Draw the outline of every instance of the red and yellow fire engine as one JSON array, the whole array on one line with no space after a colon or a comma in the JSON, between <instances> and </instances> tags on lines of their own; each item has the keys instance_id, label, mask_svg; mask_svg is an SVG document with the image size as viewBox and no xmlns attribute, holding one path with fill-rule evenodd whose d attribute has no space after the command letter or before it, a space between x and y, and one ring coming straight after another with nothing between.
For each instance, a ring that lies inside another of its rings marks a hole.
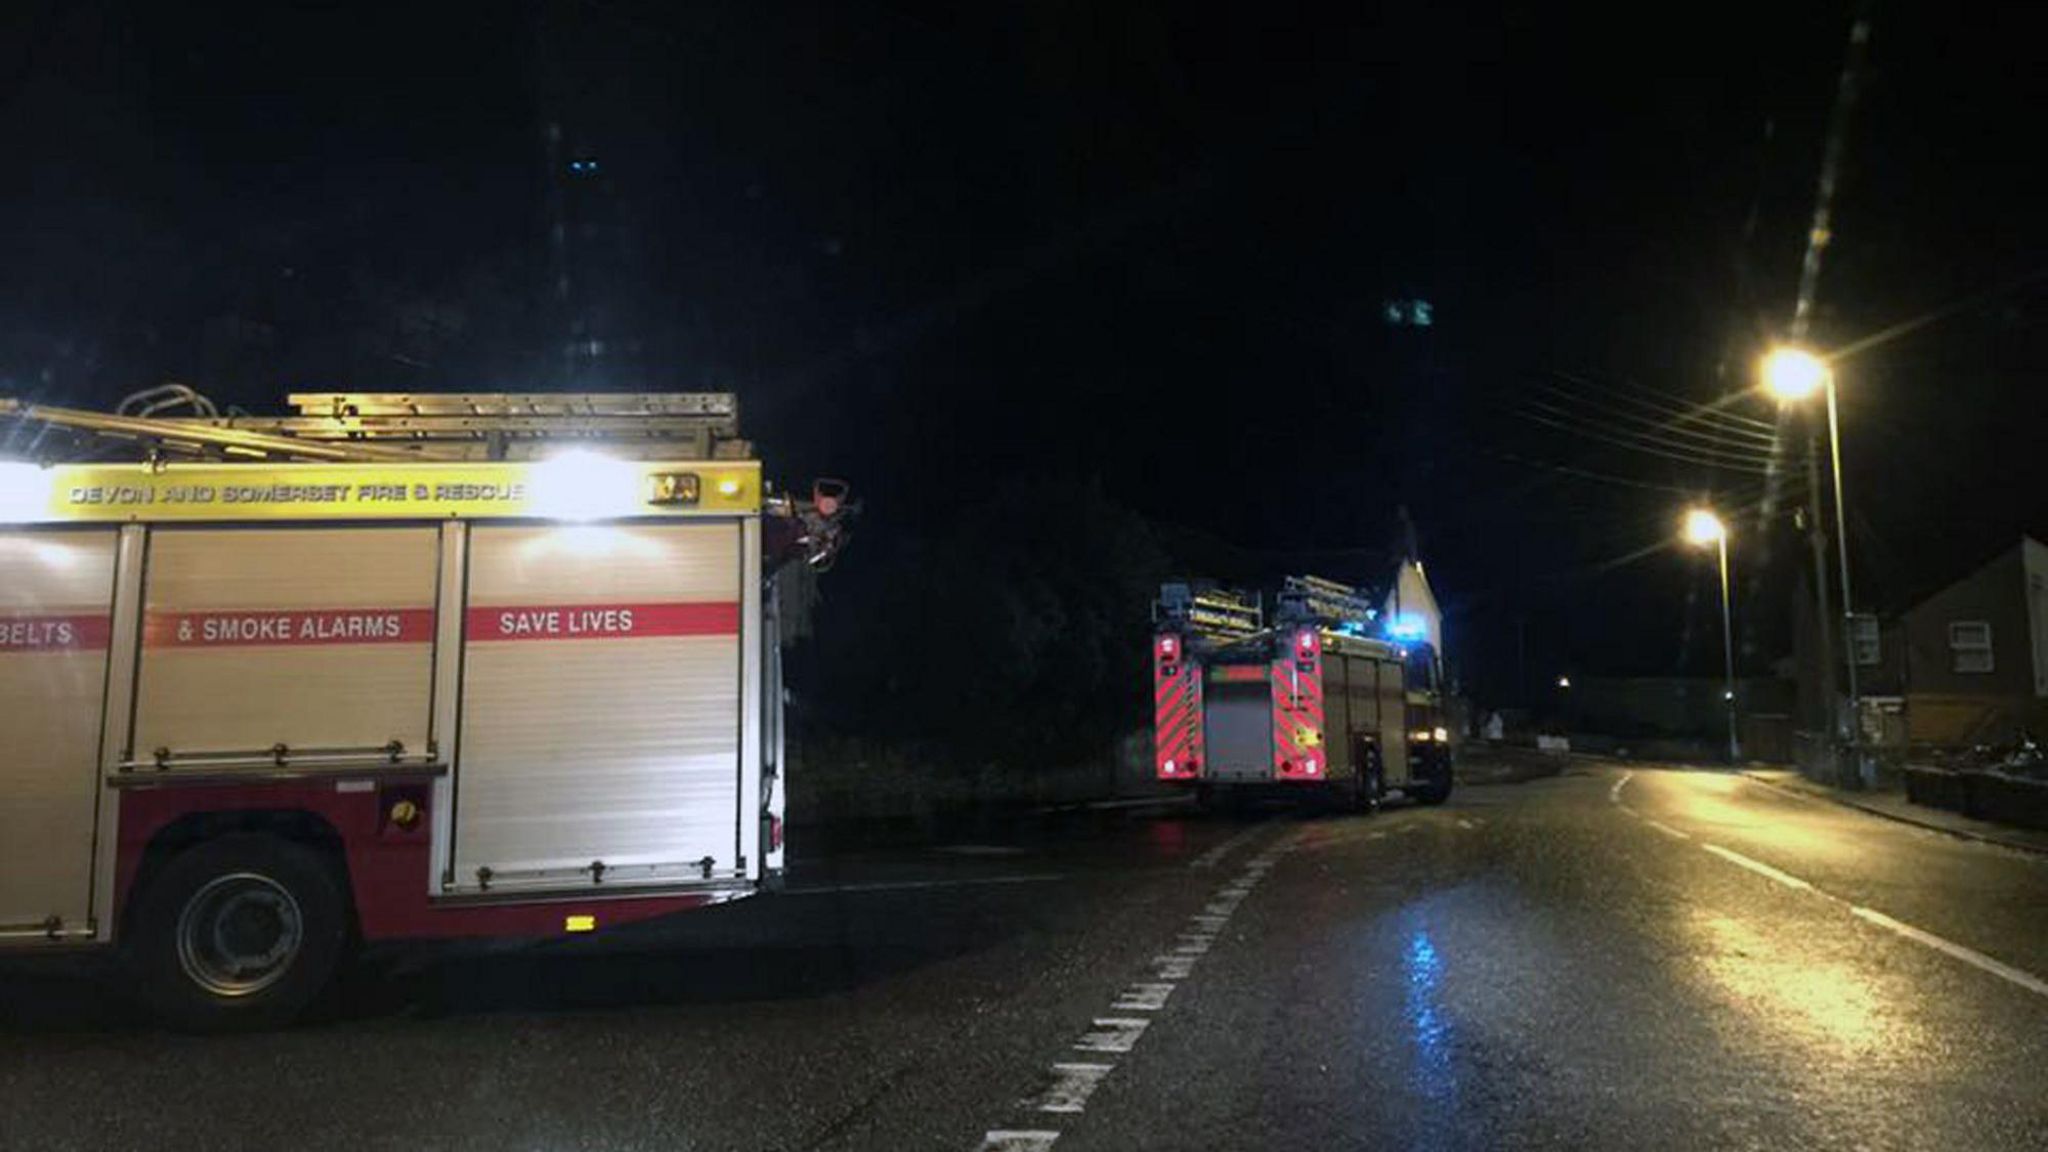
<instances>
[{"instance_id":1,"label":"red and yellow fire engine","mask_svg":"<svg viewBox=\"0 0 2048 1152\"><path fill-rule=\"evenodd\" d=\"M1430 805L1448 798L1453 782L1450 737L1443 720L1439 623L1419 564L1403 564L1383 611L1352 587L1309 576L1286 580L1269 621L1257 597L1185 583L1165 584L1154 610L1155 768L1157 779L1192 787L1206 800L1219 789L1321 793L1370 811L1392 790Z\"/></svg>"},{"instance_id":2,"label":"red and yellow fire engine","mask_svg":"<svg viewBox=\"0 0 2048 1152\"><path fill-rule=\"evenodd\" d=\"M784 797L777 569L829 561L845 506L835 486L798 501L768 492L729 395L307 395L290 417L222 416L196 394L173 389L105 414L0 402L0 441L35 454L0 465L0 945L119 947L144 998L176 1023L198 1027L268 1024L291 1017L322 989L353 940L579 932L753 894L781 872ZM139 463L51 462L104 460L112 445Z\"/></svg>"}]
</instances>

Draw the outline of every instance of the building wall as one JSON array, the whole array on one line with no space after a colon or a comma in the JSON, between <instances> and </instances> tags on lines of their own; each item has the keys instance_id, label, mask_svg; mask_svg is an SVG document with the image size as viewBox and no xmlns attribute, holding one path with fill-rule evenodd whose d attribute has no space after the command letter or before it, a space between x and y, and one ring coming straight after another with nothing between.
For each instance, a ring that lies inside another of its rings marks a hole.
<instances>
[{"instance_id":1,"label":"building wall","mask_svg":"<svg viewBox=\"0 0 2048 1152\"><path fill-rule=\"evenodd\" d=\"M2036 677L2023 548L2016 547L1922 602L1904 615L1908 692L1917 695L2015 698L2035 695ZM1949 624L1960 621L1984 621L1990 625L1994 668L1989 673L1959 673L1954 670L1954 656L1950 646Z\"/></svg>"},{"instance_id":2,"label":"building wall","mask_svg":"<svg viewBox=\"0 0 2048 1152\"><path fill-rule=\"evenodd\" d=\"M2029 618L2029 635L2032 655L2033 691L2036 698L2048 698L2048 545L2027 537L2022 544L2026 599Z\"/></svg>"},{"instance_id":3,"label":"building wall","mask_svg":"<svg viewBox=\"0 0 2048 1152\"><path fill-rule=\"evenodd\" d=\"M2020 727L2038 723L2041 697L2048 694L2048 643L2043 643L2043 597L2048 595L2048 550L2029 539L1906 612L1902 622L1910 742L1921 746L1952 747L2009 741ZM1993 669L1987 673L1956 672L1948 625L1958 621L1983 621L1991 627Z\"/></svg>"}]
</instances>

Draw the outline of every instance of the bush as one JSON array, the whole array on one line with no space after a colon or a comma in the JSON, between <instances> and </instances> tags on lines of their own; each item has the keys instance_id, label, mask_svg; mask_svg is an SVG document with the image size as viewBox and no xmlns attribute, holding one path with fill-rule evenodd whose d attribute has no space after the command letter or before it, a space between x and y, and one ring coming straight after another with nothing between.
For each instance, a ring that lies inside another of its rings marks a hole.
<instances>
[{"instance_id":1,"label":"bush","mask_svg":"<svg viewBox=\"0 0 2048 1152\"><path fill-rule=\"evenodd\" d=\"M1098 759L1120 734L1149 720L1149 606L1167 565L1148 523L1086 482L1022 476L937 538L917 539L866 532L824 590L827 600L816 617L816 648L792 660L796 723L806 739L856 741L971 775L988 766L1035 771Z\"/></svg>"}]
</instances>

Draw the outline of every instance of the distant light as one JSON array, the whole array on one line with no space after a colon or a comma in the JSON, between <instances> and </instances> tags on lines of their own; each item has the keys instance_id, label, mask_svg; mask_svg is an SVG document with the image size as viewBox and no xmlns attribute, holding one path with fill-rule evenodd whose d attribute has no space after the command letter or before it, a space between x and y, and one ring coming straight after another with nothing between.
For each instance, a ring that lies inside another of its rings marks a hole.
<instances>
[{"instance_id":1,"label":"distant light","mask_svg":"<svg viewBox=\"0 0 2048 1152\"><path fill-rule=\"evenodd\" d=\"M582 159L573 159L568 162L568 169L572 174L586 175L595 174L600 170L597 160L585 158Z\"/></svg>"},{"instance_id":2,"label":"distant light","mask_svg":"<svg viewBox=\"0 0 2048 1152\"><path fill-rule=\"evenodd\" d=\"M1731 690L1724 690L1723 695L1724 700L1729 701L1733 701L1735 697L1735 693Z\"/></svg>"},{"instance_id":3,"label":"distant light","mask_svg":"<svg viewBox=\"0 0 2048 1152\"><path fill-rule=\"evenodd\" d=\"M1448 742L1449 737L1449 733L1446 727L1442 726L1437 726L1432 731L1432 736L1434 741L1440 743Z\"/></svg>"},{"instance_id":4,"label":"distant light","mask_svg":"<svg viewBox=\"0 0 2048 1152\"><path fill-rule=\"evenodd\" d=\"M1433 325L1433 305L1428 301L1417 297L1385 300L1382 306L1382 321L1390 327L1408 327L1425 328Z\"/></svg>"},{"instance_id":5,"label":"distant light","mask_svg":"<svg viewBox=\"0 0 2048 1152\"><path fill-rule=\"evenodd\" d=\"M1694 508L1687 511L1684 523L1684 536L1689 543L1701 546L1717 543L1725 539L1727 532L1725 523L1712 511L1704 508Z\"/></svg>"},{"instance_id":6,"label":"distant light","mask_svg":"<svg viewBox=\"0 0 2048 1152\"><path fill-rule=\"evenodd\" d=\"M1560 675L1556 681L1556 686L1560 689L1569 689L1573 686L1568 675Z\"/></svg>"},{"instance_id":7,"label":"distant light","mask_svg":"<svg viewBox=\"0 0 2048 1152\"><path fill-rule=\"evenodd\" d=\"M575 933L594 931L597 925L595 916L587 914L570 914L565 917L564 927L566 932Z\"/></svg>"},{"instance_id":8,"label":"distant light","mask_svg":"<svg viewBox=\"0 0 2048 1152\"><path fill-rule=\"evenodd\" d=\"M1811 352L1790 346L1773 349L1761 361L1760 374L1764 387L1782 402L1797 402L1809 398L1825 386L1829 372L1826 362Z\"/></svg>"}]
</instances>

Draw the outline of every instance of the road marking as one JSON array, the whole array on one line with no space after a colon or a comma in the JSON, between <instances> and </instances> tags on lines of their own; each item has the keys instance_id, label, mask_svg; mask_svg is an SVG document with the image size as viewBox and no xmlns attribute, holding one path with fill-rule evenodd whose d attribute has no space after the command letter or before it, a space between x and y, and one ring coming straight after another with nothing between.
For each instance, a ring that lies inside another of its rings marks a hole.
<instances>
[{"instance_id":1,"label":"road marking","mask_svg":"<svg viewBox=\"0 0 2048 1152\"><path fill-rule=\"evenodd\" d=\"M1056 1131L1030 1130L990 1130L986 1134L977 1152L1041 1152L1052 1147L1060 1133Z\"/></svg>"},{"instance_id":2,"label":"road marking","mask_svg":"<svg viewBox=\"0 0 2048 1152\"><path fill-rule=\"evenodd\" d=\"M784 896L801 896L831 894L922 890L960 887L1022 884L1065 880L1065 874L1022 874L1001 876L865 883L789 888L784 891Z\"/></svg>"},{"instance_id":3,"label":"road marking","mask_svg":"<svg viewBox=\"0 0 2048 1152\"><path fill-rule=\"evenodd\" d=\"M1091 1029L1072 1045L1076 1050L1113 1053L1125 1053L1130 1051L1149 1024L1148 1020L1140 1018L1098 1018L1093 1020Z\"/></svg>"},{"instance_id":4,"label":"road marking","mask_svg":"<svg viewBox=\"0 0 2048 1152\"><path fill-rule=\"evenodd\" d=\"M1681 840L1691 840L1690 834L1651 818L1641 815L1630 810L1632 815L1636 815L1648 825L1670 837Z\"/></svg>"},{"instance_id":5,"label":"road marking","mask_svg":"<svg viewBox=\"0 0 2048 1152\"><path fill-rule=\"evenodd\" d=\"M1620 795L1623 789L1633 776L1632 771L1625 771L1621 778L1611 787L1609 795L1610 802L1619 804L1620 800Z\"/></svg>"},{"instance_id":6,"label":"road marking","mask_svg":"<svg viewBox=\"0 0 2048 1152\"><path fill-rule=\"evenodd\" d=\"M1148 983L1131 984L1112 1005L1112 1009L1154 1011L1163 1008L1176 985L1170 982Z\"/></svg>"},{"instance_id":7,"label":"road marking","mask_svg":"<svg viewBox=\"0 0 2048 1152\"><path fill-rule=\"evenodd\" d=\"M1976 967L2041 996L2048 996L2048 983L2026 972L2003 963L1974 950L1899 921L1869 908L1854 906L1850 911L1857 917Z\"/></svg>"},{"instance_id":8,"label":"road marking","mask_svg":"<svg viewBox=\"0 0 2048 1152\"><path fill-rule=\"evenodd\" d=\"M1041 1112L1078 1114L1083 1111L1087 1100L1106 1075L1113 1070L1114 1065L1085 1063L1056 1063L1051 1066L1053 1081L1036 1097L1026 1102L1027 1106Z\"/></svg>"},{"instance_id":9,"label":"road marking","mask_svg":"<svg viewBox=\"0 0 2048 1152\"><path fill-rule=\"evenodd\" d=\"M1701 845L1705 850L1744 868L1791 888L1808 891L1816 891L1810 883L1766 864L1720 846L1703 842Z\"/></svg>"},{"instance_id":10,"label":"road marking","mask_svg":"<svg viewBox=\"0 0 2048 1152\"><path fill-rule=\"evenodd\" d=\"M1219 936L1218 931L1248 893L1285 854L1302 846L1304 830L1296 829L1247 863L1239 876L1225 884L1203 911L1188 918L1202 931L1177 933L1173 953L1153 956L1154 980L1127 985L1112 1004L1112 1010L1130 1012L1161 1012L1180 980L1188 978L1199 957L1207 952ZM1105 1064L1057 1063L1051 1065L1051 1083L1023 1104L1040 1112L1080 1114L1090 1096L1115 1065ZM1123 1054L1131 1052L1151 1022L1152 1017L1097 1017L1071 1047L1082 1052ZM993 1129L986 1132L978 1152L1045 1152L1061 1134L1052 1130ZM1212 868L1228 851L1260 830L1252 827L1212 849L1191 866Z\"/></svg>"},{"instance_id":11,"label":"road marking","mask_svg":"<svg viewBox=\"0 0 2048 1152\"><path fill-rule=\"evenodd\" d=\"M1366 840L1380 840L1386 838L1386 833L1382 831L1373 831L1365 834L1362 838Z\"/></svg>"},{"instance_id":12,"label":"road marking","mask_svg":"<svg viewBox=\"0 0 2048 1152\"><path fill-rule=\"evenodd\" d=\"M1856 917L1919 944L1940 952L2041 996L2048 997L2048 982L1972 949L1897 920L1873 909L1854 905L1791 874L1718 845L1701 842L1701 847L1712 854L1790 888L1808 892L1849 910ZM1622 805L1622 810L1668 836L1680 839L1691 839L1688 834ZM1630 779L1631 772L1617 782L1610 794L1610 799L1618 802L1620 787Z\"/></svg>"},{"instance_id":13,"label":"road marking","mask_svg":"<svg viewBox=\"0 0 2048 1152\"><path fill-rule=\"evenodd\" d=\"M1227 855L1254 837L1266 830L1265 825L1254 825L1239 832L1200 855L1190 864L1191 868L1208 869L1216 867Z\"/></svg>"}]
</instances>

